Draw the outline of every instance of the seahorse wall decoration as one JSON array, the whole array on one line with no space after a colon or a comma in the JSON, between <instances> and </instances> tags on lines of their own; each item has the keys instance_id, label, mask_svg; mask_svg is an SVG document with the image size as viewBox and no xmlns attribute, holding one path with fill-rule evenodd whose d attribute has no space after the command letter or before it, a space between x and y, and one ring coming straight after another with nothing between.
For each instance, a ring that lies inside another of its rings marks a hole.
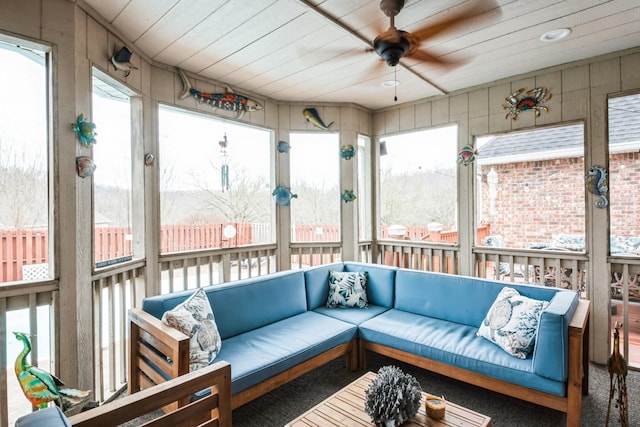
<instances>
[{"instance_id":1,"label":"seahorse wall decoration","mask_svg":"<svg viewBox=\"0 0 640 427\"><path fill-rule=\"evenodd\" d=\"M595 206L602 209L608 206L608 200L606 194L608 192L607 179L607 172L604 167L598 166L592 166L589 170L585 178L587 190L601 199L595 201Z\"/></svg>"}]
</instances>

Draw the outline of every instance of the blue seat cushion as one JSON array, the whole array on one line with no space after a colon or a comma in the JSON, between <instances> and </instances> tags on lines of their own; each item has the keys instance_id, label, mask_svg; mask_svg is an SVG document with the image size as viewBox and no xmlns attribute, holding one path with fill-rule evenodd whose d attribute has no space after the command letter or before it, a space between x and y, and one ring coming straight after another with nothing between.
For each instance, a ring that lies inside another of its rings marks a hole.
<instances>
[{"instance_id":1,"label":"blue seat cushion","mask_svg":"<svg viewBox=\"0 0 640 427\"><path fill-rule=\"evenodd\" d=\"M367 341L383 345L482 374L491 377L560 396L566 396L566 386L563 382L545 378L534 373L532 358L522 359L511 356L496 345L481 337L475 336L478 328L408 312L392 309L359 325L360 336Z\"/></svg>"},{"instance_id":2,"label":"blue seat cushion","mask_svg":"<svg viewBox=\"0 0 640 427\"><path fill-rule=\"evenodd\" d=\"M307 360L341 344L347 343L356 337L357 329L356 325L349 323L314 312L305 312L260 328L223 340L222 349L215 361L225 360L231 364L232 376L232 394L236 394L273 376L281 373Z\"/></svg>"},{"instance_id":3,"label":"blue seat cushion","mask_svg":"<svg viewBox=\"0 0 640 427\"><path fill-rule=\"evenodd\" d=\"M53 406L36 411L20 417L15 421L15 427L71 427L71 425L59 407Z\"/></svg>"},{"instance_id":4,"label":"blue seat cushion","mask_svg":"<svg viewBox=\"0 0 640 427\"><path fill-rule=\"evenodd\" d=\"M319 307L314 310L315 312L357 325L362 323L388 310L389 308L376 305L370 305L366 308L335 308Z\"/></svg>"}]
</instances>

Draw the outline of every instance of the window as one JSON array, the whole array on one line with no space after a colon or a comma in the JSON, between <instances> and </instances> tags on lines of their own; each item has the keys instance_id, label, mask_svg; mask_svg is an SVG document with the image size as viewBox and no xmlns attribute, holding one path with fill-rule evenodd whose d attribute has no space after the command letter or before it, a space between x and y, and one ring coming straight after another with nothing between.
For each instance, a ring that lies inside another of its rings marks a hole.
<instances>
[{"instance_id":1,"label":"window","mask_svg":"<svg viewBox=\"0 0 640 427\"><path fill-rule=\"evenodd\" d=\"M372 239L372 210L371 197L372 193L371 166L371 138L362 135L358 135L358 142L356 158L358 163L358 190L357 199L358 205L359 237L360 240L368 240Z\"/></svg>"},{"instance_id":2,"label":"window","mask_svg":"<svg viewBox=\"0 0 640 427\"><path fill-rule=\"evenodd\" d=\"M638 115L640 111L640 94L609 99L609 183L610 211L611 255L640 256L640 219L640 200L638 200L638 183L640 179L640 132Z\"/></svg>"},{"instance_id":3,"label":"window","mask_svg":"<svg viewBox=\"0 0 640 427\"><path fill-rule=\"evenodd\" d=\"M340 241L340 208L339 135L331 133L291 133L290 138L290 146L291 191L298 196L291 202L292 234L292 241L301 242L332 241Z\"/></svg>"},{"instance_id":4,"label":"window","mask_svg":"<svg viewBox=\"0 0 640 427\"><path fill-rule=\"evenodd\" d=\"M636 344L638 329L634 326L638 323L630 320L636 316L640 300L640 267L636 262L640 254L640 201L638 197L638 183L640 179L640 93L608 99L609 163L608 186L610 225L610 240L611 306L610 327L612 332L617 324L620 329L619 343L621 352L632 367L638 367L640 362L640 347Z\"/></svg>"},{"instance_id":5,"label":"window","mask_svg":"<svg viewBox=\"0 0 640 427\"><path fill-rule=\"evenodd\" d=\"M492 137L476 138L476 147L479 153L476 159L478 191L477 216L479 224L487 228L487 235L479 237L478 244L499 247L585 251L584 129L582 123L521 132L514 132Z\"/></svg>"},{"instance_id":6,"label":"window","mask_svg":"<svg viewBox=\"0 0 640 427\"><path fill-rule=\"evenodd\" d=\"M0 37L0 90L3 98L0 107L0 286L8 282L46 280L54 277L53 263L54 259L50 208L52 202L49 198L51 186L48 150L48 82L47 64L49 57L47 49L23 40ZM37 334L31 339L33 350L30 357L38 357L31 363L51 372L55 372L51 357L53 345L49 332L52 326L53 310L46 292L39 293L36 302L31 301L25 290L24 295L8 296L4 300L6 311L0 312L0 324L4 331L2 351L6 361L13 363L22 349L22 344L14 336L12 331ZM9 413L5 424L13 425L18 414L24 414L32 410L31 404L24 398L14 376L12 380L0 387L0 394L16 397L8 399Z\"/></svg>"},{"instance_id":7,"label":"window","mask_svg":"<svg viewBox=\"0 0 640 427\"><path fill-rule=\"evenodd\" d=\"M380 237L453 243L458 243L457 221L457 125L381 138L380 146Z\"/></svg>"},{"instance_id":8,"label":"window","mask_svg":"<svg viewBox=\"0 0 640 427\"><path fill-rule=\"evenodd\" d=\"M92 100L93 116L89 119L96 124L97 143L92 146L94 164L98 167L93 175L95 265L99 267L131 259L132 253L132 167L131 110L130 96L124 93L116 82L94 68L93 73L92 87L93 96Z\"/></svg>"},{"instance_id":9,"label":"window","mask_svg":"<svg viewBox=\"0 0 640 427\"><path fill-rule=\"evenodd\" d=\"M50 219L47 102L47 86L46 51L28 48L28 42L17 44L5 43L0 40L0 92L4 100L0 105L0 188L0 282L46 279L53 276L53 254L49 247L51 234Z\"/></svg>"},{"instance_id":10,"label":"window","mask_svg":"<svg viewBox=\"0 0 640 427\"><path fill-rule=\"evenodd\" d=\"M159 158L161 222L161 253L166 253L274 242L271 162L273 157L272 132L162 105L159 112Z\"/></svg>"}]
</instances>

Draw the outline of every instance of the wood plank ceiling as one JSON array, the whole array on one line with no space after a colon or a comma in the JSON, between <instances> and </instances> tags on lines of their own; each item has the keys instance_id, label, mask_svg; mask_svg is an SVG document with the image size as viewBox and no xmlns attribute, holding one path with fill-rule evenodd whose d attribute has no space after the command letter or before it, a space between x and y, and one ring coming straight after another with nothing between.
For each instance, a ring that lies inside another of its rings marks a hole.
<instances>
[{"instance_id":1,"label":"wood plank ceiling","mask_svg":"<svg viewBox=\"0 0 640 427\"><path fill-rule=\"evenodd\" d=\"M157 62L174 66L212 79L222 86L227 85L239 92L246 91L276 100L309 103L332 102L353 102L374 110L395 104L394 93L400 103L451 92L507 77L612 52L640 46L640 0L406 0L404 7L395 19L395 27L411 33L467 13L470 7L474 8L468 19L445 29L421 43L420 48L443 64L438 65L409 58L402 59L400 66L390 67L369 49L375 37L389 27L389 19L380 9L380 0L77 0L113 25L117 33L134 53L143 54ZM572 33L563 41L541 42L540 35L556 28L569 28ZM384 87L383 82L397 80L401 83L396 88Z\"/></svg>"}]
</instances>

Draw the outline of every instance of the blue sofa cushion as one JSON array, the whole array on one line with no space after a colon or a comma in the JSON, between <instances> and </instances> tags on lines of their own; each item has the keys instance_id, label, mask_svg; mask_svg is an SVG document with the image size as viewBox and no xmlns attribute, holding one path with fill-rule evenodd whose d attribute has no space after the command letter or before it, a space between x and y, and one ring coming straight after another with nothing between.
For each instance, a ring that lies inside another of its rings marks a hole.
<instances>
[{"instance_id":1,"label":"blue sofa cushion","mask_svg":"<svg viewBox=\"0 0 640 427\"><path fill-rule=\"evenodd\" d=\"M356 337L357 329L355 325L309 311L233 337L223 341L223 346L217 360L226 360L232 365L232 395L240 392L267 379L299 364L332 348L350 341Z\"/></svg>"},{"instance_id":2,"label":"blue sofa cushion","mask_svg":"<svg viewBox=\"0 0 640 427\"><path fill-rule=\"evenodd\" d=\"M568 362L569 324L578 306L579 301L578 292L570 290L557 290L546 309L542 313L538 327L537 341L533 351L534 371L537 375L544 377L561 381L568 381ZM559 358L565 363L558 363Z\"/></svg>"},{"instance_id":3,"label":"blue sofa cushion","mask_svg":"<svg viewBox=\"0 0 640 427\"><path fill-rule=\"evenodd\" d=\"M212 308L220 334L223 340L305 312L307 308L307 301L305 289L304 272L297 270L291 270L253 278L240 280L225 284L209 286L204 288ZM194 292L190 290L146 298L143 300L142 309L158 318L166 311L186 300Z\"/></svg>"},{"instance_id":4,"label":"blue sofa cushion","mask_svg":"<svg viewBox=\"0 0 640 427\"><path fill-rule=\"evenodd\" d=\"M478 328L395 309L391 309L359 325L360 336L367 341L387 346L492 377L560 396L566 396L566 383L537 375L533 370L533 358L520 359L510 355L489 341L476 335Z\"/></svg>"},{"instance_id":5,"label":"blue sofa cushion","mask_svg":"<svg viewBox=\"0 0 640 427\"><path fill-rule=\"evenodd\" d=\"M326 306L329 308L368 308L368 303L366 290L368 273L366 271L362 272L341 272L329 270L329 292Z\"/></svg>"},{"instance_id":6,"label":"blue sofa cushion","mask_svg":"<svg viewBox=\"0 0 640 427\"><path fill-rule=\"evenodd\" d=\"M384 307L391 308L394 302L395 288L395 280L396 268L380 265L369 264L354 262L344 262L324 265L307 269L304 273L307 298L307 305L309 310L314 310L325 306L328 298L329 288L329 271L362 272L366 271L368 275L367 284L367 299L369 304Z\"/></svg>"},{"instance_id":7,"label":"blue sofa cushion","mask_svg":"<svg viewBox=\"0 0 640 427\"><path fill-rule=\"evenodd\" d=\"M412 313L432 317L478 328L496 297L506 284L499 281L435 273L399 269L396 274L396 299L395 308ZM550 301L549 306L543 311L539 321L537 338L533 353L533 372L542 377L557 381L566 381L568 377L568 329L569 323L578 305L579 297L576 291L522 284L509 283L509 286L515 289L522 295L539 300ZM450 308L451 301L455 301L455 309Z\"/></svg>"},{"instance_id":8,"label":"blue sofa cushion","mask_svg":"<svg viewBox=\"0 0 640 427\"><path fill-rule=\"evenodd\" d=\"M359 309L355 308L351 309L339 309L323 307L319 307L312 311L357 325L378 315L390 309L389 308L375 305L370 305L365 309Z\"/></svg>"},{"instance_id":9,"label":"blue sofa cushion","mask_svg":"<svg viewBox=\"0 0 640 427\"><path fill-rule=\"evenodd\" d=\"M71 427L71 425L59 407L55 406L45 408L22 416L16 420L15 427Z\"/></svg>"},{"instance_id":10,"label":"blue sofa cushion","mask_svg":"<svg viewBox=\"0 0 640 427\"><path fill-rule=\"evenodd\" d=\"M377 265L353 262L344 262L344 271L351 272L356 272L367 271L368 275L367 287L368 303L389 308L393 307L395 295L395 281L397 268L381 265Z\"/></svg>"}]
</instances>

